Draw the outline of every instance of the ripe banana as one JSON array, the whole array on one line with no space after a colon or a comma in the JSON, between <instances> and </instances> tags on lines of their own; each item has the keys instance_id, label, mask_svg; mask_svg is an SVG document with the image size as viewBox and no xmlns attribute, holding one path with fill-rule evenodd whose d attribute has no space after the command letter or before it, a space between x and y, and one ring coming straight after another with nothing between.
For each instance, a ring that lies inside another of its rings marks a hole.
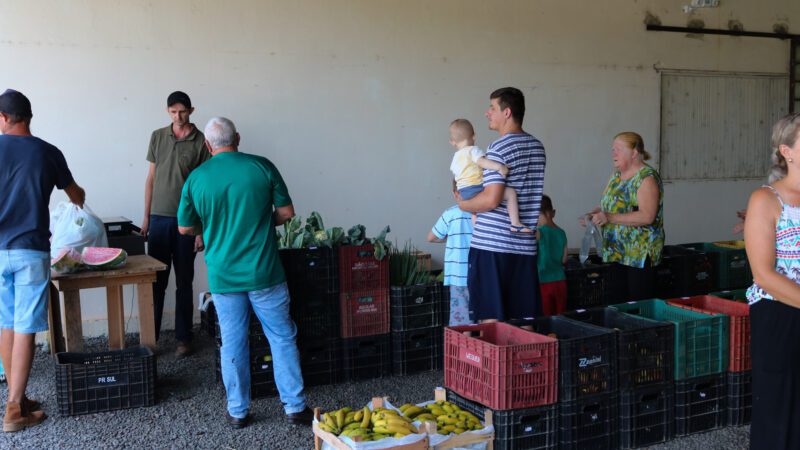
<instances>
[{"instance_id":1,"label":"ripe banana","mask_svg":"<svg viewBox=\"0 0 800 450\"><path fill-rule=\"evenodd\" d=\"M362 413L363 415L362 419L361 424L360 424L362 428L369 428L370 423L371 419L371 411L366 405L363 409Z\"/></svg>"}]
</instances>

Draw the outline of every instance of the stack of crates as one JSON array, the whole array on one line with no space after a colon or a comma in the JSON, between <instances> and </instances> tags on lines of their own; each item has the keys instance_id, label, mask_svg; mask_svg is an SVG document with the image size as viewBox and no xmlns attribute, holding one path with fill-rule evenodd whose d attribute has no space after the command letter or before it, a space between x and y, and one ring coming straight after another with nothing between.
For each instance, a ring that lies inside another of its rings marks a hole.
<instances>
[{"instance_id":1,"label":"stack of crates","mask_svg":"<svg viewBox=\"0 0 800 450\"><path fill-rule=\"evenodd\" d=\"M389 376L392 370L391 356L389 284L389 258L376 259L373 244L357 246L351 245L338 247L340 292L339 296L341 345L344 374L344 381L352 381Z\"/></svg>"},{"instance_id":2,"label":"stack of crates","mask_svg":"<svg viewBox=\"0 0 800 450\"><path fill-rule=\"evenodd\" d=\"M618 448L618 424L617 351L616 336L613 331L561 316L535 318L510 322L520 327L558 340L559 449L605 448L610 449Z\"/></svg>"},{"instance_id":3,"label":"stack of crates","mask_svg":"<svg viewBox=\"0 0 800 450\"><path fill-rule=\"evenodd\" d=\"M534 449L549 449L558 447L558 407L557 403L558 383L558 340L503 323L483 323L485 324L445 327L445 386L448 390L448 400L478 415L486 408L492 409L495 431L494 450Z\"/></svg>"},{"instance_id":4,"label":"stack of crates","mask_svg":"<svg viewBox=\"0 0 800 450\"><path fill-rule=\"evenodd\" d=\"M610 308L595 308L565 313L565 317L616 331L617 364L619 395L619 444L622 449L636 448L666 442L674 437L674 328L672 324L629 315Z\"/></svg>"},{"instance_id":5,"label":"stack of crates","mask_svg":"<svg viewBox=\"0 0 800 450\"><path fill-rule=\"evenodd\" d=\"M279 252L284 269L291 298L290 313L298 329L297 342L305 386L311 386L333 384L342 380L342 371L339 362L341 354L340 332L339 283L339 258L337 249L318 247L316 248L284 249Z\"/></svg>"},{"instance_id":6,"label":"stack of crates","mask_svg":"<svg viewBox=\"0 0 800 450\"><path fill-rule=\"evenodd\" d=\"M673 322L675 331L674 340L675 416L675 436L681 436L714 429L725 425L727 413L726 370L728 366L728 317L721 314L708 314L670 305L660 299L653 299L614 305L612 307L625 313L640 316L659 321Z\"/></svg>"},{"instance_id":7,"label":"stack of crates","mask_svg":"<svg viewBox=\"0 0 800 450\"><path fill-rule=\"evenodd\" d=\"M749 424L751 420L752 398L749 306L745 303L725 299L709 295L668 300L670 304L701 312L724 314L729 317L729 362L727 370L727 424L736 426Z\"/></svg>"},{"instance_id":8,"label":"stack of crates","mask_svg":"<svg viewBox=\"0 0 800 450\"><path fill-rule=\"evenodd\" d=\"M714 265L709 255L700 251L679 246L664 246L662 253L662 259L660 264L654 268L655 272L655 290L654 295L661 298L670 298L682 296L700 295L716 290L717 283Z\"/></svg>"},{"instance_id":9,"label":"stack of crates","mask_svg":"<svg viewBox=\"0 0 800 450\"><path fill-rule=\"evenodd\" d=\"M577 257L570 257L566 264L567 300L567 310L603 306L625 300L626 288L625 270L615 263L603 263L601 257L591 254L585 264L581 264Z\"/></svg>"},{"instance_id":10,"label":"stack of crates","mask_svg":"<svg viewBox=\"0 0 800 450\"><path fill-rule=\"evenodd\" d=\"M401 375L442 369L443 359L442 296L442 284L438 282L402 287L392 286L390 290L392 358L393 375Z\"/></svg>"},{"instance_id":11,"label":"stack of crates","mask_svg":"<svg viewBox=\"0 0 800 450\"><path fill-rule=\"evenodd\" d=\"M690 243L680 245L683 247L706 253L709 257L715 272L715 277L718 286L705 292L710 292L718 290L728 290L746 287L752 284L752 273L745 252L744 241L739 240L737 241L722 241L710 243Z\"/></svg>"}]
</instances>

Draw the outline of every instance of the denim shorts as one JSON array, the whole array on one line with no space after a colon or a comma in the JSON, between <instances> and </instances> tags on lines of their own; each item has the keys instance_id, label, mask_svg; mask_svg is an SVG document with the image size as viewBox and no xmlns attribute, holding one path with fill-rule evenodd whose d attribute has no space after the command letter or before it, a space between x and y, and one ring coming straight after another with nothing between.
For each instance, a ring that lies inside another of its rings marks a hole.
<instances>
[{"instance_id":1,"label":"denim shorts","mask_svg":"<svg viewBox=\"0 0 800 450\"><path fill-rule=\"evenodd\" d=\"M50 252L22 249L11 249L9 250L0 250L0 328L13 330L18 333L34 333L48 330L48 316L47 312L48 290L50 279Z\"/></svg>"},{"instance_id":2,"label":"denim shorts","mask_svg":"<svg viewBox=\"0 0 800 450\"><path fill-rule=\"evenodd\" d=\"M484 190L483 184L470 186L458 189L459 194L463 200L468 200L474 198L478 194Z\"/></svg>"}]
</instances>

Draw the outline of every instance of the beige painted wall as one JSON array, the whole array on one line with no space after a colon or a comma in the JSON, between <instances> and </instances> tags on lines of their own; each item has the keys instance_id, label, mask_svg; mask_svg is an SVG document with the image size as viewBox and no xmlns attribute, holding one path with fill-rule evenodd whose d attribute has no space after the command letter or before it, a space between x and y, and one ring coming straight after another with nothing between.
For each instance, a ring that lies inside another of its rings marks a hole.
<instances>
[{"instance_id":1,"label":"beige painted wall","mask_svg":"<svg viewBox=\"0 0 800 450\"><path fill-rule=\"evenodd\" d=\"M579 245L581 232L575 219L597 202L611 169L609 151L612 135L623 130L639 130L652 152L658 153L659 113L659 68L782 73L788 70L788 42L776 40L646 32L643 20L647 10L659 17L664 25L685 26L689 17L703 19L709 28L726 28L729 19L741 20L747 30L771 32L774 22L788 22L793 33L800 33L800 3L793 0L724 0L719 8L699 10L690 16L680 10L689 0L618 0L565 2L549 0L266 1L262 0L157 2L133 0L0 1L0 87L15 87L30 96L34 109L33 132L62 148L77 180L88 191L88 204L103 216L123 215L141 221L146 148L151 130L169 123L164 108L166 94L178 88L190 93L197 108L193 120L201 127L212 115L225 115L236 121L242 135L242 150L267 156L282 170L300 215L318 209L329 226L363 223L372 235L389 223L398 242L410 239L440 260L442 248L424 243L426 233L442 210L453 202L449 192L447 123L463 115L476 125L479 146L487 146L495 137L482 118L491 90L510 84L525 91L528 107L524 128L541 139L549 152L545 189L553 198L572 245ZM757 181L667 184L665 212L669 243L729 238L736 208L742 208ZM84 293L85 334L105 332L102 292ZM206 288L204 266L199 257L196 290ZM767 158L768 144L752 156ZM56 193L53 202L65 199L64 193Z\"/></svg>"}]
</instances>

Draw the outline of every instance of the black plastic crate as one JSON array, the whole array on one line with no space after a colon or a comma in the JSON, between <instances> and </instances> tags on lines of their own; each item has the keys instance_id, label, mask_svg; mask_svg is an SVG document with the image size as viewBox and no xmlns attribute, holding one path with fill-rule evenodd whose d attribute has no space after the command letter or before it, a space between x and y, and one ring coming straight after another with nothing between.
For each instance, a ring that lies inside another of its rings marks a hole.
<instances>
[{"instance_id":1,"label":"black plastic crate","mask_svg":"<svg viewBox=\"0 0 800 450\"><path fill-rule=\"evenodd\" d=\"M449 326L450 314L450 286L446 286L442 285L440 313L440 323L444 326Z\"/></svg>"},{"instance_id":2,"label":"black plastic crate","mask_svg":"<svg viewBox=\"0 0 800 450\"><path fill-rule=\"evenodd\" d=\"M391 333L392 347L392 361L393 373L395 376L443 369L443 342L444 336L443 327L436 326L427 328L408 331L396 332Z\"/></svg>"},{"instance_id":3,"label":"black plastic crate","mask_svg":"<svg viewBox=\"0 0 800 450\"><path fill-rule=\"evenodd\" d=\"M691 378L675 381L675 436L682 436L718 428L725 425L727 418L726 402L727 398L726 379L726 371L722 373Z\"/></svg>"},{"instance_id":4,"label":"black plastic crate","mask_svg":"<svg viewBox=\"0 0 800 450\"><path fill-rule=\"evenodd\" d=\"M625 449L635 448L652 445L668 441L674 437L674 386L672 382L640 387L629 390L621 390L619 394L620 400L619 421L619 432L620 448Z\"/></svg>"},{"instance_id":5,"label":"black plastic crate","mask_svg":"<svg viewBox=\"0 0 800 450\"><path fill-rule=\"evenodd\" d=\"M339 278L339 263L338 250L324 247L317 248L283 249L278 252L286 275L287 283L291 295L304 296L315 296L321 294L336 294L340 293Z\"/></svg>"},{"instance_id":6,"label":"black plastic crate","mask_svg":"<svg viewBox=\"0 0 800 450\"><path fill-rule=\"evenodd\" d=\"M342 359L344 371L344 381L356 381L390 376L392 368L391 359L391 341L390 334L384 334L349 338L342 338Z\"/></svg>"},{"instance_id":7,"label":"black plastic crate","mask_svg":"<svg viewBox=\"0 0 800 450\"><path fill-rule=\"evenodd\" d=\"M598 255L591 255L584 265L576 258L570 258L566 264L567 300L567 309L587 308L597 306L601 306L626 300L627 288L624 269L615 263L604 263Z\"/></svg>"},{"instance_id":8,"label":"black plastic crate","mask_svg":"<svg viewBox=\"0 0 800 450\"><path fill-rule=\"evenodd\" d=\"M216 338L217 334L218 320L213 302L210 302L207 307L205 311L201 310L200 313L201 329L208 334L208 336L212 338Z\"/></svg>"},{"instance_id":9,"label":"black plastic crate","mask_svg":"<svg viewBox=\"0 0 800 450\"><path fill-rule=\"evenodd\" d=\"M667 322L659 322L642 317L625 314L611 308L592 308L592 309L564 312L565 317L616 331L617 339L617 356L618 386L620 390L634 388L640 386L674 381L674 324Z\"/></svg>"},{"instance_id":10,"label":"black plastic crate","mask_svg":"<svg viewBox=\"0 0 800 450\"><path fill-rule=\"evenodd\" d=\"M270 349L268 347L262 348L250 349L250 395L251 399L267 397L277 395L277 387L275 381L273 364ZM218 383L222 383L220 347L215 348L215 379Z\"/></svg>"},{"instance_id":11,"label":"black plastic crate","mask_svg":"<svg viewBox=\"0 0 800 450\"><path fill-rule=\"evenodd\" d=\"M562 316L540 318L509 321L509 323L545 335L558 339L558 348L559 358L558 369L559 375L558 380L559 402L572 401L583 397L614 392L617 388L617 369L616 336L613 331L582 322L572 320Z\"/></svg>"},{"instance_id":12,"label":"black plastic crate","mask_svg":"<svg viewBox=\"0 0 800 450\"><path fill-rule=\"evenodd\" d=\"M428 284L400 287L394 286L390 287L390 308L391 331L404 331L441 326L442 288L441 283L433 282Z\"/></svg>"},{"instance_id":13,"label":"black plastic crate","mask_svg":"<svg viewBox=\"0 0 800 450\"><path fill-rule=\"evenodd\" d=\"M305 387L314 386L335 384L342 381L342 370L340 362L341 358L341 341L337 338L335 339L298 339L298 345L303 379Z\"/></svg>"},{"instance_id":14,"label":"black plastic crate","mask_svg":"<svg viewBox=\"0 0 800 450\"><path fill-rule=\"evenodd\" d=\"M492 410L458 395L452 391L447 389L447 400L475 415L483 421L485 410L489 409L492 411L493 424L495 429L494 450L536 450L555 449L558 444L558 404L514 410Z\"/></svg>"},{"instance_id":15,"label":"black plastic crate","mask_svg":"<svg viewBox=\"0 0 800 450\"><path fill-rule=\"evenodd\" d=\"M574 449L578 450L591 449L613 449L618 448L618 398L616 393L591 396L569 402L563 402L559 404L559 448L563 450Z\"/></svg>"},{"instance_id":16,"label":"black plastic crate","mask_svg":"<svg viewBox=\"0 0 800 450\"><path fill-rule=\"evenodd\" d=\"M712 262L707 254L679 246L664 246L662 253L662 262L655 268L655 297L670 298L706 294L717 289L716 271Z\"/></svg>"},{"instance_id":17,"label":"black plastic crate","mask_svg":"<svg viewBox=\"0 0 800 450\"><path fill-rule=\"evenodd\" d=\"M340 307L338 294L317 294L308 296L291 295L290 312L291 316L297 326L299 338L307 338L319 339L338 338L340 333Z\"/></svg>"},{"instance_id":18,"label":"black plastic crate","mask_svg":"<svg viewBox=\"0 0 800 450\"><path fill-rule=\"evenodd\" d=\"M56 353L56 384L59 413L66 416L94 413L135 407L152 406L155 402L155 386L157 375L157 365L156 358L151 350L145 347L132 347L127 349L95 353L76 353L70 352Z\"/></svg>"},{"instance_id":19,"label":"black plastic crate","mask_svg":"<svg viewBox=\"0 0 800 450\"><path fill-rule=\"evenodd\" d=\"M752 407L752 371L746 371L744 372L727 372L727 419L726 424L730 426L739 426L751 423Z\"/></svg>"}]
</instances>

